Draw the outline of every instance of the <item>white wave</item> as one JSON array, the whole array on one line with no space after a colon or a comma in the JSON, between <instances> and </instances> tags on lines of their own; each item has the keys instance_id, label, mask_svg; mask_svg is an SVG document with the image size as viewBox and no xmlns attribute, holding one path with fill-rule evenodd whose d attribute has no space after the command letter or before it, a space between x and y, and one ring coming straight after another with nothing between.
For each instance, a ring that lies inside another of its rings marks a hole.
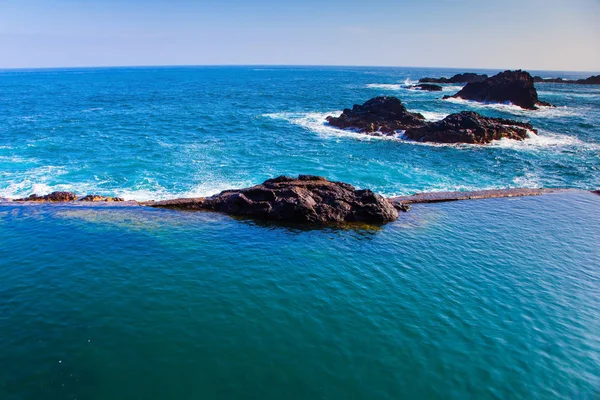
<instances>
[{"instance_id":1,"label":"white wave","mask_svg":"<svg viewBox=\"0 0 600 400\"><path fill-rule=\"evenodd\" d=\"M33 158L29 158L18 156L0 156L0 162L17 163L32 163L37 161L37 159Z\"/></svg>"},{"instance_id":2,"label":"white wave","mask_svg":"<svg viewBox=\"0 0 600 400\"><path fill-rule=\"evenodd\" d=\"M93 108L85 109L80 112L85 113L96 111L100 111L104 109L100 107L96 107L98 108Z\"/></svg>"},{"instance_id":3,"label":"white wave","mask_svg":"<svg viewBox=\"0 0 600 400\"><path fill-rule=\"evenodd\" d=\"M214 195L219 193L225 190L239 188L243 188L252 186L256 185L256 182L252 182L249 180L238 181L232 182L225 180L221 180L213 179L204 182L194 187L192 190L182 193L182 195L177 197L206 197Z\"/></svg>"},{"instance_id":4,"label":"white wave","mask_svg":"<svg viewBox=\"0 0 600 400\"><path fill-rule=\"evenodd\" d=\"M411 187L404 187L397 191L388 191L380 192L381 195L385 197L393 197L414 195L416 193L435 193L470 191L472 191L503 189L507 187L501 184L495 185L467 184L457 184L442 182L436 182L438 183L433 183L424 188L419 186Z\"/></svg>"},{"instance_id":5,"label":"white wave","mask_svg":"<svg viewBox=\"0 0 600 400\"><path fill-rule=\"evenodd\" d=\"M454 92L454 93L459 91L464 87L462 86L448 85L450 86L442 86L442 91L447 92Z\"/></svg>"},{"instance_id":6,"label":"white wave","mask_svg":"<svg viewBox=\"0 0 600 400\"><path fill-rule=\"evenodd\" d=\"M326 116L339 116L342 111L333 111L328 113L284 113L264 114L265 117L284 120L303 127L318 134L323 138L344 137L365 141L374 140L383 140L400 141L407 144L421 146L462 148L466 149L479 148L504 148L517 150L536 151L555 148L573 147L600 151L600 144L584 142L577 138L572 136L543 131L538 134L531 132L525 140L521 141L506 139L492 142L486 145L460 143L456 144L425 142L416 142L403 137L404 131L399 131L396 135L386 136L374 136L348 130L344 130L330 126L326 121ZM427 112L419 111L429 120L443 119L447 114L435 112Z\"/></svg>"},{"instance_id":7,"label":"white wave","mask_svg":"<svg viewBox=\"0 0 600 400\"><path fill-rule=\"evenodd\" d=\"M410 86L418 83L418 81L411 80L410 78L406 78L404 82L405 87L406 86Z\"/></svg>"},{"instance_id":8,"label":"white wave","mask_svg":"<svg viewBox=\"0 0 600 400\"><path fill-rule=\"evenodd\" d=\"M524 150L537 151L545 149L570 147L591 150L600 150L600 144L584 142L576 137L567 135L554 133L543 131L539 131L539 134L530 133L526 139L522 141L503 139L493 142L488 145L490 147L505 148L517 150Z\"/></svg>"},{"instance_id":9,"label":"white wave","mask_svg":"<svg viewBox=\"0 0 600 400\"><path fill-rule=\"evenodd\" d=\"M263 115L266 117L285 120L293 124L300 126L317 133L323 138L340 137L347 137L359 140L367 141L372 140L398 140L403 133L398 131L398 134L390 136L380 135L369 135L350 130L345 130L333 127L327 124L326 119L327 116L333 116L338 117L343 111L331 111L333 112L321 113L316 112L308 113L276 113Z\"/></svg>"},{"instance_id":10,"label":"white wave","mask_svg":"<svg viewBox=\"0 0 600 400\"><path fill-rule=\"evenodd\" d=\"M428 121L438 121L443 119L449 115L448 113L435 112L431 111L413 111L419 113L423 115Z\"/></svg>"},{"instance_id":11,"label":"white wave","mask_svg":"<svg viewBox=\"0 0 600 400\"><path fill-rule=\"evenodd\" d=\"M375 89L379 89L395 91L403 89L403 85L399 84L367 84L366 87L368 88Z\"/></svg>"},{"instance_id":12,"label":"white wave","mask_svg":"<svg viewBox=\"0 0 600 400\"><path fill-rule=\"evenodd\" d=\"M514 177L513 181L516 187L521 187L532 188L543 187L543 181L537 173L532 172L528 172L523 176Z\"/></svg>"},{"instance_id":13,"label":"white wave","mask_svg":"<svg viewBox=\"0 0 600 400\"><path fill-rule=\"evenodd\" d=\"M499 103L484 103L458 98L449 98L444 100L457 104L468 106L472 108L489 109L494 109L498 111L506 112L522 116L550 118L579 115L579 113L573 109L566 107L548 107L544 106L540 107L536 110L527 110L513 104Z\"/></svg>"}]
</instances>

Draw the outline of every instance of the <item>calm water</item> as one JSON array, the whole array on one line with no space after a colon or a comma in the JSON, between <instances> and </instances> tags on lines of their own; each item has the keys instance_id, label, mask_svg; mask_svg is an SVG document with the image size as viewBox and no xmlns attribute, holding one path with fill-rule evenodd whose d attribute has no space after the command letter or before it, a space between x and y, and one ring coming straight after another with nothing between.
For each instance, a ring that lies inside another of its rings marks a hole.
<instances>
[{"instance_id":1,"label":"calm water","mask_svg":"<svg viewBox=\"0 0 600 400\"><path fill-rule=\"evenodd\" d=\"M584 192L509 200L503 199L416 206L396 222L374 231L315 230L307 231L241 221L213 213L185 213L155 209L39 206L0 206L0 399L187 399L212 398L269 399L436 399L529 399L534 398L597 399L600 391L600 196Z\"/></svg>"},{"instance_id":2,"label":"calm water","mask_svg":"<svg viewBox=\"0 0 600 400\"><path fill-rule=\"evenodd\" d=\"M440 399L599 399L600 387L600 196L580 191L531 198L501 199L416 206L395 222L375 230L311 230L239 220L213 213L190 213L125 206L23 206L0 203L0 399ZM0 197L15 197L61 189L139 199L199 195L256 183L278 174L316 173L390 195L419 191L530 186L600 188L600 87L539 84L540 97L559 106L528 113L507 105L484 105L436 100L440 95L403 89L405 80L463 72L447 70L316 68L165 68L22 71L0 71ZM541 134L522 143L503 141L485 147L421 145L399 140L372 139L326 127L322 119L328 114L380 94L398 95L410 108L436 120L453 111L472 108L484 114L531 121ZM540 73L544 76L582 77L573 73Z\"/></svg>"}]
</instances>

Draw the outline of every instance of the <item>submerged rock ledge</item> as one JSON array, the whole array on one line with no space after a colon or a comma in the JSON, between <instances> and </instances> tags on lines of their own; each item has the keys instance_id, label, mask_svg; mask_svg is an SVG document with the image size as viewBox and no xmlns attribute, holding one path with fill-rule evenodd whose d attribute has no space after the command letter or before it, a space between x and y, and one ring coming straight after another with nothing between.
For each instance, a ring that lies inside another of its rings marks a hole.
<instances>
[{"instance_id":1,"label":"submerged rock ledge","mask_svg":"<svg viewBox=\"0 0 600 400\"><path fill-rule=\"evenodd\" d=\"M332 223L351 223L355 222L380 225L398 219L398 211L408 211L411 204L437 203L464 200L484 199L541 195L550 193L580 190L570 189L517 188L470 191L438 192L418 193L413 195L385 198L367 190L358 190L348 184L341 182L333 182L321 177L309 175L301 175L297 178L282 176L267 180L263 184L238 190L226 190L215 196L194 198L183 198L160 201L119 201L101 200L97 202L82 200L93 196L86 196L79 200L56 200L60 198L69 199L77 199L76 194L69 192L54 192L45 196L33 195L27 198L13 200L0 198L0 204L39 204L48 203L78 206L85 202L88 206L96 205L111 206L145 206L178 210L197 211L205 210L272 221L319 224ZM600 195L600 190L593 190L590 192ZM28 200L41 198L55 200ZM101 198L112 199L108 197L95 196Z\"/></svg>"},{"instance_id":2,"label":"submerged rock ledge","mask_svg":"<svg viewBox=\"0 0 600 400\"><path fill-rule=\"evenodd\" d=\"M495 198L518 197L539 195L570 190L572 189L554 189L532 188L509 188L507 189L497 189L470 191L437 192L419 193L412 195L395 197L387 199L397 207L404 205L430 203L447 202L463 200L488 199Z\"/></svg>"}]
</instances>

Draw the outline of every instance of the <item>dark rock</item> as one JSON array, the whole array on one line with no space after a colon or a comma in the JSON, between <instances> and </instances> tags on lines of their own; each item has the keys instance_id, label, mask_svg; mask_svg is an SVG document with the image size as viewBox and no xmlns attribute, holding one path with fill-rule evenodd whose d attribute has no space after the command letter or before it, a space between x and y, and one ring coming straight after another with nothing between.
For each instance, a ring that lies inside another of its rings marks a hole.
<instances>
[{"instance_id":1,"label":"dark rock","mask_svg":"<svg viewBox=\"0 0 600 400\"><path fill-rule=\"evenodd\" d=\"M117 197L111 197L96 195L87 195L79 199L79 201L86 202L122 202L125 200L124 199Z\"/></svg>"},{"instance_id":2,"label":"dark rock","mask_svg":"<svg viewBox=\"0 0 600 400\"><path fill-rule=\"evenodd\" d=\"M592 190L591 192L595 194L600 195L600 189L598 190Z\"/></svg>"},{"instance_id":3,"label":"dark rock","mask_svg":"<svg viewBox=\"0 0 600 400\"><path fill-rule=\"evenodd\" d=\"M411 86L411 88L425 91L442 91L442 87L438 85L430 84L417 84L419 85L415 85Z\"/></svg>"},{"instance_id":4,"label":"dark rock","mask_svg":"<svg viewBox=\"0 0 600 400\"><path fill-rule=\"evenodd\" d=\"M450 115L440 121L429 123L422 127L418 128L413 128L406 130L404 136L409 139L421 142L458 143L485 144L502 138L506 138L518 140L524 140L528 135L529 131L536 133L534 129L530 124L506 119L484 117L475 112L467 111Z\"/></svg>"},{"instance_id":5,"label":"dark rock","mask_svg":"<svg viewBox=\"0 0 600 400\"><path fill-rule=\"evenodd\" d=\"M78 198L74 193L70 192L62 192L56 191L46 195L42 196L36 195L38 194L33 194L26 198L17 199L13 201L21 201L44 202L65 202L74 201Z\"/></svg>"},{"instance_id":6,"label":"dark rock","mask_svg":"<svg viewBox=\"0 0 600 400\"><path fill-rule=\"evenodd\" d=\"M376 97L367 101L362 105L354 105L352 109L345 109L339 117L328 116L327 120L330 125L336 127L343 129L353 129L362 133L392 135L396 131L411 128L423 126L425 118L421 114L409 112L398 98L385 96L383 97Z\"/></svg>"},{"instance_id":7,"label":"dark rock","mask_svg":"<svg viewBox=\"0 0 600 400\"><path fill-rule=\"evenodd\" d=\"M539 76L536 76L533 78L535 83L551 83L574 84L579 84L596 85L600 84L600 75L592 76L584 79L572 80L565 79L561 78L543 78Z\"/></svg>"},{"instance_id":8,"label":"dark rock","mask_svg":"<svg viewBox=\"0 0 600 400\"><path fill-rule=\"evenodd\" d=\"M183 199L170 200L152 203L151 206L189 210L207 209L234 215L245 216L274 221L306 223L347 222L359 222L380 224L396 220L399 213L390 202L368 190L357 190L349 184L329 181L324 178L310 175L301 175L297 178L282 176L265 181L263 184L244 189L224 191L217 195L207 198Z\"/></svg>"},{"instance_id":9,"label":"dark rock","mask_svg":"<svg viewBox=\"0 0 600 400\"><path fill-rule=\"evenodd\" d=\"M482 102L497 103L511 103L526 109L537 109L537 106L552 106L548 103L538 100L537 92L534 86L534 81L530 74L524 71L518 70L516 71L505 71L483 81L469 83L461 90L453 96L444 96L444 99L453 97Z\"/></svg>"},{"instance_id":10,"label":"dark rock","mask_svg":"<svg viewBox=\"0 0 600 400\"><path fill-rule=\"evenodd\" d=\"M418 81L421 83L433 83L450 84L454 84L461 83L462 84L474 82L480 82L488 78L488 75L484 74L468 73L464 73L460 74L457 74L450 78L444 78L446 77L438 78L423 78Z\"/></svg>"},{"instance_id":11,"label":"dark rock","mask_svg":"<svg viewBox=\"0 0 600 400\"><path fill-rule=\"evenodd\" d=\"M597 76L592 76L585 79L580 79L575 81L576 84L592 84L596 85L600 84L600 75L595 75Z\"/></svg>"}]
</instances>

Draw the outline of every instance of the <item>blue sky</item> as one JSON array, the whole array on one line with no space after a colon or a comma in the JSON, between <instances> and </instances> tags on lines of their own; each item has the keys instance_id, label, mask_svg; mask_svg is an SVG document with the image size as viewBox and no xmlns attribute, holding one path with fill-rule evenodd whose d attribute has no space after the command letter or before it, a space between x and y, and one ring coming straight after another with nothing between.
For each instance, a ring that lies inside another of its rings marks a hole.
<instances>
[{"instance_id":1,"label":"blue sky","mask_svg":"<svg viewBox=\"0 0 600 400\"><path fill-rule=\"evenodd\" d=\"M173 0L169 1L99 0L0 0L0 68L133 65L272 64L418 66L475 68L510 68L600 71L600 0L505 0L501 1L401 0L328 0L279 1L271 0L233 1Z\"/></svg>"}]
</instances>

